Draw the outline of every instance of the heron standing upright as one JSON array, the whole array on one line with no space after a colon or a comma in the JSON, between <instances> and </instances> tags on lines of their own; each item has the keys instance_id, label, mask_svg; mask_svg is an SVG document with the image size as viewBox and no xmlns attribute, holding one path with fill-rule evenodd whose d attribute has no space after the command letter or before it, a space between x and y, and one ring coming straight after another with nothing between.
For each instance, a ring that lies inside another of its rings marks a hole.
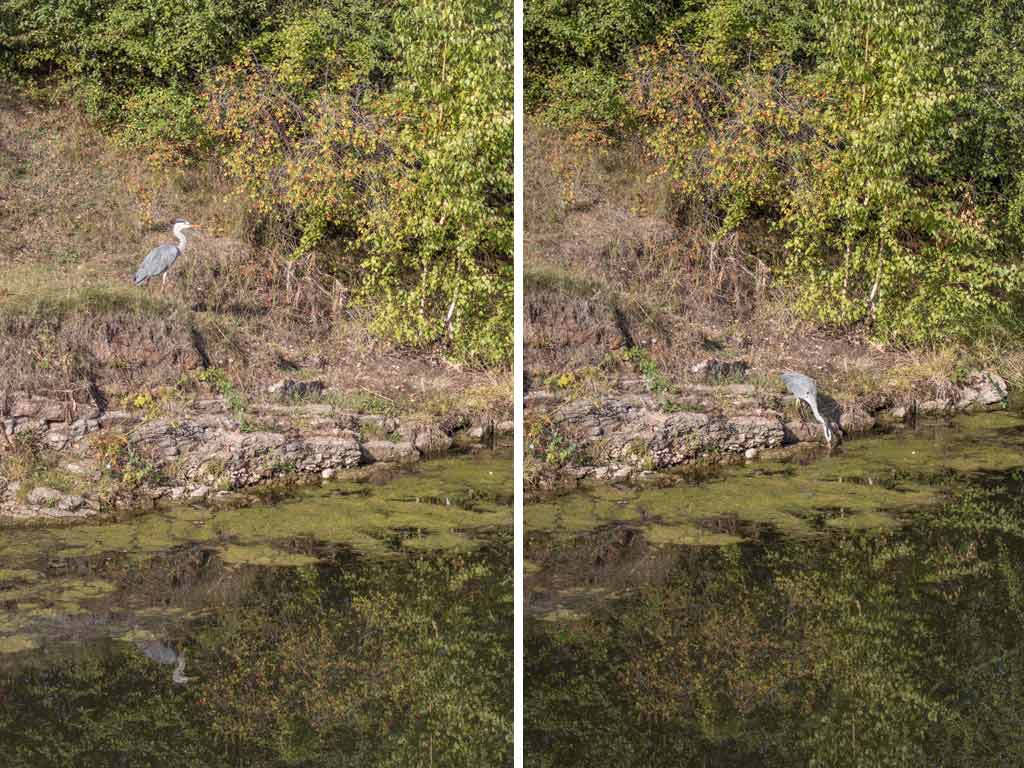
<instances>
[{"instance_id":1,"label":"heron standing upright","mask_svg":"<svg viewBox=\"0 0 1024 768\"><path fill-rule=\"evenodd\" d=\"M789 392L797 398L807 403L810 407L816 419L821 423L827 443L831 446L832 434L827 423L818 410L816 384L813 379L801 373L785 371L780 375Z\"/></svg>"},{"instance_id":2,"label":"heron standing upright","mask_svg":"<svg viewBox=\"0 0 1024 768\"><path fill-rule=\"evenodd\" d=\"M176 219L173 226L173 233L178 241L178 245L160 245L149 252L134 275L134 282L136 286L142 285L153 277L162 276L161 291L165 289L167 271L180 255L186 246L185 230L196 226L183 219Z\"/></svg>"}]
</instances>

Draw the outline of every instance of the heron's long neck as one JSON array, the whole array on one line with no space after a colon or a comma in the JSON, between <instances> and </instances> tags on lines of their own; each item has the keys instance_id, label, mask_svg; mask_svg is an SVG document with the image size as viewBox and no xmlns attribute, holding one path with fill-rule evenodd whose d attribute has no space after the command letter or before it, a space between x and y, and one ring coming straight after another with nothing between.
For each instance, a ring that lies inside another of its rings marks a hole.
<instances>
[{"instance_id":1,"label":"heron's long neck","mask_svg":"<svg viewBox=\"0 0 1024 768\"><path fill-rule=\"evenodd\" d=\"M178 241L178 246L180 250L184 250L186 243L186 239L183 231L176 229L174 233Z\"/></svg>"},{"instance_id":2,"label":"heron's long neck","mask_svg":"<svg viewBox=\"0 0 1024 768\"><path fill-rule=\"evenodd\" d=\"M831 432L826 421L820 413L814 400L808 399L807 401L811 408L816 418L822 425L825 436L827 440L831 440Z\"/></svg>"},{"instance_id":3,"label":"heron's long neck","mask_svg":"<svg viewBox=\"0 0 1024 768\"><path fill-rule=\"evenodd\" d=\"M818 409L817 404L814 399L808 398L806 401L810 406L815 417L818 421L824 423L824 420L820 413Z\"/></svg>"},{"instance_id":4,"label":"heron's long neck","mask_svg":"<svg viewBox=\"0 0 1024 768\"><path fill-rule=\"evenodd\" d=\"M178 657L176 665L172 675L173 682L180 684L186 683L193 679L184 675L184 671L186 662L184 652L181 652Z\"/></svg>"}]
</instances>

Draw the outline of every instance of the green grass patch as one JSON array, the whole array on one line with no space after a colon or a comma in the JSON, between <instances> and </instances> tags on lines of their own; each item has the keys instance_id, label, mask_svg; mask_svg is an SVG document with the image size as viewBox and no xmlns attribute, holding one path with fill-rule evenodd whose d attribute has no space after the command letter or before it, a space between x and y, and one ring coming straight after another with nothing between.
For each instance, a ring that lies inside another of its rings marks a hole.
<instances>
[{"instance_id":1,"label":"green grass patch","mask_svg":"<svg viewBox=\"0 0 1024 768\"><path fill-rule=\"evenodd\" d=\"M546 291L553 291L581 298L591 298L600 292L608 293L610 289L606 284L591 278L573 274L563 269L548 265L540 266L532 265L524 268L524 295L528 296Z\"/></svg>"},{"instance_id":2,"label":"green grass patch","mask_svg":"<svg viewBox=\"0 0 1024 768\"><path fill-rule=\"evenodd\" d=\"M61 289L59 277L55 284L24 284L4 287L0 292L0 321L7 320L35 321L57 324L74 315L128 314L155 317L166 316L174 307L173 303L149 295L146 291L127 287L87 286L79 288L66 287Z\"/></svg>"},{"instance_id":3,"label":"green grass patch","mask_svg":"<svg viewBox=\"0 0 1024 768\"><path fill-rule=\"evenodd\" d=\"M331 392L324 399L341 410L370 415L391 416L396 415L399 409L396 403L393 399L378 394L359 390L346 392Z\"/></svg>"}]
</instances>

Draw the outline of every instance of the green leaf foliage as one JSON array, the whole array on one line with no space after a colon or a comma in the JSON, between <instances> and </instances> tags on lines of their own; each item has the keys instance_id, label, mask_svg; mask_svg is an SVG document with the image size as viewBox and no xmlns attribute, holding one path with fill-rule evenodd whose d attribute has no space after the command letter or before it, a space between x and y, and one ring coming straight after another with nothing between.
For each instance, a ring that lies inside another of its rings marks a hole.
<instances>
[{"instance_id":1,"label":"green leaf foliage","mask_svg":"<svg viewBox=\"0 0 1024 768\"><path fill-rule=\"evenodd\" d=\"M365 225L370 254L364 264L372 278L368 289L385 299L386 310L378 315L378 324L411 344L449 336L462 357L496 364L512 343L512 184L513 130L511 109L513 57L512 40L512 8L508 3L471 0L418 0L396 25L401 54L395 76L395 86L386 99L391 153L385 163L384 204L372 210Z\"/></svg>"},{"instance_id":2,"label":"green leaf foliage","mask_svg":"<svg viewBox=\"0 0 1024 768\"><path fill-rule=\"evenodd\" d=\"M219 154L238 188L249 198L256 221L272 221L293 233L298 244L290 258L315 257L321 272L352 286L374 317L373 326L384 336L413 346L440 345L456 360L483 365L507 365L512 350L512 9L509 3L460 0L295 0L291 2L204 0L182 3L167 0L13 0L0 8L0 68L21 81L63 85L91 115L113 127L122 141L162 163L180 163L209 152Z\"/></svg>"},{"instance_id":3,"label":"green leaf foliage","mask_svg":"<svg viewBox=\"0 0 1024 768\"><path fill-rule=\"evenodd\" d=\"M1024 78L1024 9L1006 0L977 3L925 0L783 1L708 0L667 4L608 3L607 18L629 17L611 32L587 23L593 5L527 2L526 48L538 53L527 61L531 107L545 121L571 125L603 141L640 138L673 185L676 207L687 221L712 221L708 234L713 240L746 227L776 229L785 245L773 264L777 276L797 289L797 310L827 325L864 327L881 342L920 344L969 336L994 320L1007 326L1021 310L1022 197Z\"/></svg>"}]
</instances>

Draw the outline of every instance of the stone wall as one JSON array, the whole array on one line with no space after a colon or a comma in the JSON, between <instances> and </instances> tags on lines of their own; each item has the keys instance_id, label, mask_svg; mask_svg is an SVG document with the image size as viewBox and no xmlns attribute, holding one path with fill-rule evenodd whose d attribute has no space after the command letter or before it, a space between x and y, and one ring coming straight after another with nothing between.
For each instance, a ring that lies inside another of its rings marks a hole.
<instances>
[{"instance_id":1,"label":"stone wall","mask_svg":"<svg viewBox=\"0 0 1024 768\"><path fill-rule=\"evenodd\" d=\"M709 412L667 411L665 402L649 394L613 394L573 400L547 391L530 392L525 405L530 418L545 424L549 435L557 434L572 450L568 461L556 470L537 474L542 485L568 478L623 479L642 471L663 469L699 461L717 462L755 458L760 452L802 442L824 442L823 430L818 422L801 419L779 393L759 393L749 384L718 386L717 392L724 406ZM865 401L840 404L823 395L819 399L820 408L838 438L875 429L877 423L909 420L921 414L930 416L1003 406L1008 396L1005 380L992 372L974 372L962 384L936 387L925 400L877 396ZM691 402L707 396L707 387L693 387L700 392L683 392L677 402Z\"/></svg>"},{"instance_id":2,"label":"stone wall","mask_svg":"<svg viewBox=\"0 0 1024 768\"><path fill-rule=\"evenodd\" d=\"M23 518L46 517L81 517L97 513L107 502L99 492L89 492L89 484L113 473L111 454L128 457L145 471L145 479L124 496L128 504L142 499L201 499L289 477L333 478L341 470L378 462L407 463L449 452L454 444L476 445L512 435L512 423L404 423L398 418L338 411L329 405L282 406L272 405L252 408L241 421L229 412L220 399L199 401L174 414L158 416L120 410L101 412L98 407L14 394L0 404L0 460L5 451L13 454L30 444L45 451L60 472L86 491L73 493L51 488L30 477L19 481L4 476L0 462L0 515ZM117 438L103 443L104 435Z\"/></svg>"}]
</instances>

